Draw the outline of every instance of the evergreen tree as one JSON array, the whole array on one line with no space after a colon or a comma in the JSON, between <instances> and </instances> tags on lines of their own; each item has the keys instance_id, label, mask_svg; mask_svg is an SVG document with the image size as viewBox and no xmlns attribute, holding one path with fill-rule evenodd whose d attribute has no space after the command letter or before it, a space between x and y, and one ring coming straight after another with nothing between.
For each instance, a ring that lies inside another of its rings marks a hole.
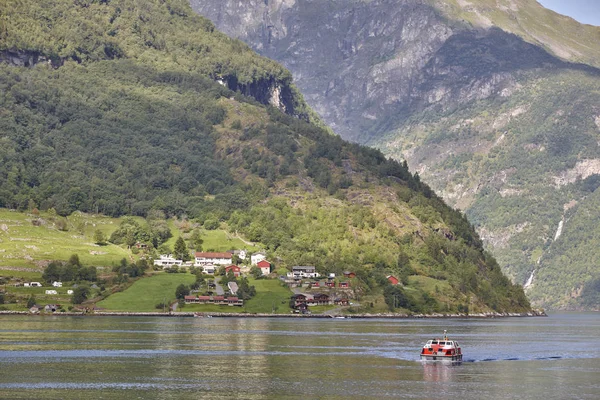
<instances>
[{"instance_id":1,"label":"evergreen tree","mask_svg":"<svg viewBox=\"0 0 600 400\"><path fill-rule=\"evenodd\" d=\"M97 229L94 233L94 242L99 245L105 245L106 243L106 237L103 232L99 229Z\"/></svg>"},{"instance_id":2,"label":"evergreen tree","mask_svg":"<svg viewBox=\"0 0 600 400\"><path fill-rule=\"evenodd\" d=\"M180 259L184 261L189 261L191 258L189 251L184 240L182 236L179 236L174 246L174 256L176 259Z\"/></svg>"}]
</instances>

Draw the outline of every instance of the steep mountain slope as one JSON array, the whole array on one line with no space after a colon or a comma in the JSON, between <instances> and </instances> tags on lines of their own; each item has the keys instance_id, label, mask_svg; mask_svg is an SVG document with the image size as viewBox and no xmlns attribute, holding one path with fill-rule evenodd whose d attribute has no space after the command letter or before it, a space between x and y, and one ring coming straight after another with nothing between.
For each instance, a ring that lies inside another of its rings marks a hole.
<instances>
[{"instance_id":1,"label":"steep mountain slope","mask_svg":"<svg viewBox=\"0 0 600 400\"><path fill-rule=\"evenodd\" d=\"M201 223L222 225L266 246L270 258L280 266L314 264L322 273L352 270L357 273L356 296L384 296L412 311L527 311L530 306L522 290L504 277L496 261L483 250L480 238L462 214L446 206L417 176L410 175L407 165L386 159L379 151L346 142L313 123L311 113L291 83L290 74L280 66L251 52L247 46L216 31L210 21L195 15L184 1L6 1L0 5L3 17L0 38L3 61L0 65L0 207L54 209L63 216L76 210L100 212L111 215L144 215L153 210L162 210L168 215L186 215ZM396 274L406 285L390 289L386 275Z\"/></svg>"},{"instance_id":2,"label":"steep mountain slope","mask_svg":"<svg viewBox=\"0 0 600 400\"><path fill-rule=\"evenodd\" d=\"M310 105L344 138L380 148L386 154L405 161L453 206L463 209L476 225L487 244L514 281L525 286L535 304L556 308L600 308L585 297L587 284L593 285L600 269L593 260L598 253L594 240L584 240L576 234L586 220L585 229L592 237L600 233L593 221L600 215L587 205L597 187L594 183L600 171L598 88L600 80L600 28L583 25L545 9L533 0L421 0L287 1L249 2L191 0L196 11L212 19L220 29L244 40L260 52L288 66ZM574 218L584 210L588 218Z\"/></svg>"}]
</instances>

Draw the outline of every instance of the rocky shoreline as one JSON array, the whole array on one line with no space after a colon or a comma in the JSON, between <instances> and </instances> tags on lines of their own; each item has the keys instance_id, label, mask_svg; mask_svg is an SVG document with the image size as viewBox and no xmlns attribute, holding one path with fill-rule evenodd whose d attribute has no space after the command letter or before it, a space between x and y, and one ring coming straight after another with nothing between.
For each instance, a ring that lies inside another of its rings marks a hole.
<instances>
[{"instance_id":1,"label":"rocky shoreline","mask_svg":"<svg viewBox=\"0 0 600 400\"><path fill-rule=\"evenodd\" d=\"M329 319L333 318L346 319L442 319L478 318L485 319L493 318L538 317L548 317L544 311L535 311L524 313L491 313L457 314L394 314L390 313L382 314L338 314L334 315L314 314L278 314L244 313L211 313L189 312L172 312L168 313L156 312L108 312L104 311L88 312L67 312L45 313L33 313L25 311L0 311L0 316L5 315L28 315L51 316L115 316L138 317L191 317L210 318L214 317L219 318L314 318Z\"/></svg>"}]
</instances>

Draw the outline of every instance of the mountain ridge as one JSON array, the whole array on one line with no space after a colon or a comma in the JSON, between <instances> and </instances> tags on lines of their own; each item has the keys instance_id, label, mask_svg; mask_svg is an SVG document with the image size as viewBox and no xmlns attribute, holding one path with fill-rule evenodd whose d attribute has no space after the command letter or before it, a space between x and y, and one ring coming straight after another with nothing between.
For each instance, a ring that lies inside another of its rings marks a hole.
<instances>
[{"instance_id":1,"label":"mountain ridge","mask_svg":"<svg viewBox=\"0 0 600 400\"><path fill-rule=\"evenodd\" d=\"M500 261L503 269L515 282L524 285L534 276L526 290L535 305L561 309L600 308L580 295L596 284L599 270L589 258L573 256L578 240L572 222L596 234L595 215L587 221L571 217L584 209L588 196L596 190L596 171L586 175L575 171L600 159L597 97L600 28L582 25L543 8L533 0L374 1L332 2L273 1L262 3L191 1L196 11L212 19L220 29L247 42L260 53L283 63L291 70L308 103L344 138L373 146L396 159L405 161L451 205L464 211L486 239L486 246ZM564 234L554 240L556 228L563 220ZM588 240L584 252L600 256ZM572 176L566 185L556 185L561 176ZM559 247L556 240L568 243Z\"/></svg>"}]
</instances>

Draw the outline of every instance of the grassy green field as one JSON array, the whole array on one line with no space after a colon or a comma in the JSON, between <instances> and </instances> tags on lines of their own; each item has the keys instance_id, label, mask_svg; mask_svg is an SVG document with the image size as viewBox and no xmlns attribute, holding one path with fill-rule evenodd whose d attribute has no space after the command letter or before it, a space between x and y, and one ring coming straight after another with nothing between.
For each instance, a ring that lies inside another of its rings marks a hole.
<instances>
[{"instance_id":1,"label":"grassy green field","mask_svg":"<svg viewBox=\"0 0 600 400\"><path fill-rule=\"evenodd\" d=\"M247 312L254 313L269 313L273 312L278 313L289 313L291 310L289 306L289 300L293 293L291 292L289 288L281 286L280 280L274 280L264 279L258 280L250 279L250 285L254 285L257 293L253 298L247 301L244 307Z\"/></svg>"},{"instance_id":2,"label":"grassy green field","mask_svg":"<svg viewBox=\"0 0 600 400\"><path fill-rule=\"evenodd\" d=\"M258 247L249 245L243 242L241 239L233 237L224 230L203 230L201 236L204 242L202 246L205 251L211 251L222 252L234 249L245 249L251 252L259 251Z\"/></svg>"},{"instance_id":3,"label":"grassy green field","mask_svg":"<svg viewBox=\"0 0 600 400\"><path fill-rule=\"evenodd\" d=\"M66 218L52 216L47 213L42 213L38 216L31 214L16 212L5 209L0 209L0 275L30 279L39 278L42 270L38 263L45 260L66 260L73 254L78 254L83 264L97 266L117 264L120 259L129 257L129 253L126 249L113 245L99 246L94 243L93 237L95 230L100 229L107 236L117 228L120 220L102 216L77 213ZM59 230L55 221L61 218L66 221L67 231ZM38 227L33 224L34 219L42 222Z\"/></svg>"},{"instance_id":4,"label":"grassy green field","mask_svg":"<svg viewBox=\"0 0 600 400\"><path fill-rule=\"evenodd\" d=\"M97 303L98 307L111 311L149 312L156 311L155 305L164 302L169 303L175 300L175 291L178 285L182 284L189 285L195 281L195 276L191 274L187 273L170 274L166 273L159 273L152 276L140 279L127 289L125 291L116 293Z\"/></svg>"},{"instance_id":5,"label":"grassy green field","mask_svg":"<svg viewBox=\"0 0 600 400\"><path fill-rule=\"evenodd\" d=\"M180 311L191 312L215 312L238 313L246 312L247 313L289 313L291 310L289 306L289 302L290 298L293 293L287 288L281 286L279 280L256 280L249 278L250 284L255 286L257 293L253 298L245 302L243 307L222 306L207 304L208 305L194 304L187 305Z\"/></svg>"}]
</instances>

